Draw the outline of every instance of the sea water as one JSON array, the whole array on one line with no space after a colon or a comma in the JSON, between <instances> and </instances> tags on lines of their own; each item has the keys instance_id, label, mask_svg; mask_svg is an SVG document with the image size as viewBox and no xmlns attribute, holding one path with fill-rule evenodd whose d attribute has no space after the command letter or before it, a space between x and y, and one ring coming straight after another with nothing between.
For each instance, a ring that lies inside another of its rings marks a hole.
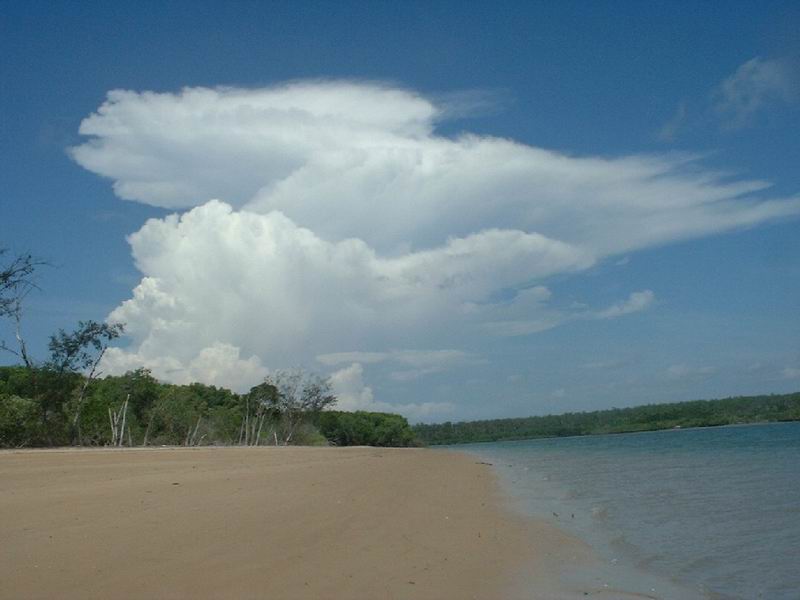
<instances>
[{"instance_id":1,"label":"sea water","mask_svg":"<svg viewBox=\"0 0 800 600\"><path fill-rule=\"evenodd\" d=\"M672 579L715 599L800 600L800 423L775 424L675 430L630 434L547 439L458 446L493 464L520 505L531 515L546 518L590 543L609 565L626 565Z\"/></svg>"}]
</instances>

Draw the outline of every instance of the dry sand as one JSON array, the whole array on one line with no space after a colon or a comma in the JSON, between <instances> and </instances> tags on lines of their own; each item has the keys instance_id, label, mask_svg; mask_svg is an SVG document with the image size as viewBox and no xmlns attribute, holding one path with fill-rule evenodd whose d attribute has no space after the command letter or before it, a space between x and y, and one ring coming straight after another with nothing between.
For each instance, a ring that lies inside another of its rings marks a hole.
<instances>
[{"instance_id":1,"label":"dry sand","mask_svg":"<svg viewBox=\"0 0 800 600\"><path fill-rule=\"evenodd\" d=\"M0 598L239 598L446 599L561 598L553 572L557 563L585 559L589 549L549 524L525 519L507 510L490 467L467 455L436 450L353 448L213 448L199 449L85 450L0 452Z\"/></svg>"}]
</instances>

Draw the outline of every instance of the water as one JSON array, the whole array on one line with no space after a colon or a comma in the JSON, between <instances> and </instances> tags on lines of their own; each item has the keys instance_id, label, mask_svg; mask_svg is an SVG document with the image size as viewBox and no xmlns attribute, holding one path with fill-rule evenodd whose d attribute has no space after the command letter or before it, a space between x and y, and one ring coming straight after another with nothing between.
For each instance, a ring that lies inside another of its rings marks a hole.
<instances>
[{"instance_id":1,"label":"water","mask_svg":"<svg viewBox=\"0 0 800 600\"><path fill-rule=\"evenodd\" d=\"M735 599L800 600L800 423L778 424L679 430L633 434L552 439L456 446L494 464L513 494L531 514L551 520L589 542L611 564L624 564L665 576L704 591L712 598Z\"/></svg>"}]
</instances>

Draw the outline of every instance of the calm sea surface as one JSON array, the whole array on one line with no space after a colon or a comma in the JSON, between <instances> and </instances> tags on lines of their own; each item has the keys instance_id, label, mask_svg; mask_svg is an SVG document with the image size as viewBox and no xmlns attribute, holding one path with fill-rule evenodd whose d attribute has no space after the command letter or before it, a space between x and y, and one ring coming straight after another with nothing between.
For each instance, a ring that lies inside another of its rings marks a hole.
<instances>
[{"instance_id":1,"label":"calm sea surface","mask_svg":"<svg viewBox=\"0 0 800 600\"><path fill-rule=\"evenodd\" d=\"M512 493L527 513L547 518L591 543L609 564L623 563L664 576L705 592L712 598L787 600L800 600L800 423L678 430L635 434L552 439L456 446L494 464Z\"/></svg>"}]
</instances>

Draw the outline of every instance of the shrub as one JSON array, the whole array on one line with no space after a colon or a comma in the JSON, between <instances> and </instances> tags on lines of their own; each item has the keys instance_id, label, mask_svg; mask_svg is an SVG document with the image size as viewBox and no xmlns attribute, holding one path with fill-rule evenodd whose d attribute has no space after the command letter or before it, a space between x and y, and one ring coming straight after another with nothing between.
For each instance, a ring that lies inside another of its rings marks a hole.
<instances>
[{"instance_id":1,"label":"shrub","mask_svg":"<svg viewBox=\"0 0 800 600\"><path fill-rule=\"evenodd\" d=\"M17 396L0 396L0 447L19 447L37 445L42 444L43 432L38 405L34 400Z\"/></svg>"},{"instance_id":2,"label":"shrub","mask_svg":"<svg viewBox=\"0 0 800 600\"><path fill-rule=\"evenodd\" d=\"M406 419L399 415L388 413L380 413L360 411L355 412L323 411L316 417L316 424L323 435L333 444L339 446L349 446L358 445L403 447L415 445L415 436Z\"/></svg>"}]
</instances>

